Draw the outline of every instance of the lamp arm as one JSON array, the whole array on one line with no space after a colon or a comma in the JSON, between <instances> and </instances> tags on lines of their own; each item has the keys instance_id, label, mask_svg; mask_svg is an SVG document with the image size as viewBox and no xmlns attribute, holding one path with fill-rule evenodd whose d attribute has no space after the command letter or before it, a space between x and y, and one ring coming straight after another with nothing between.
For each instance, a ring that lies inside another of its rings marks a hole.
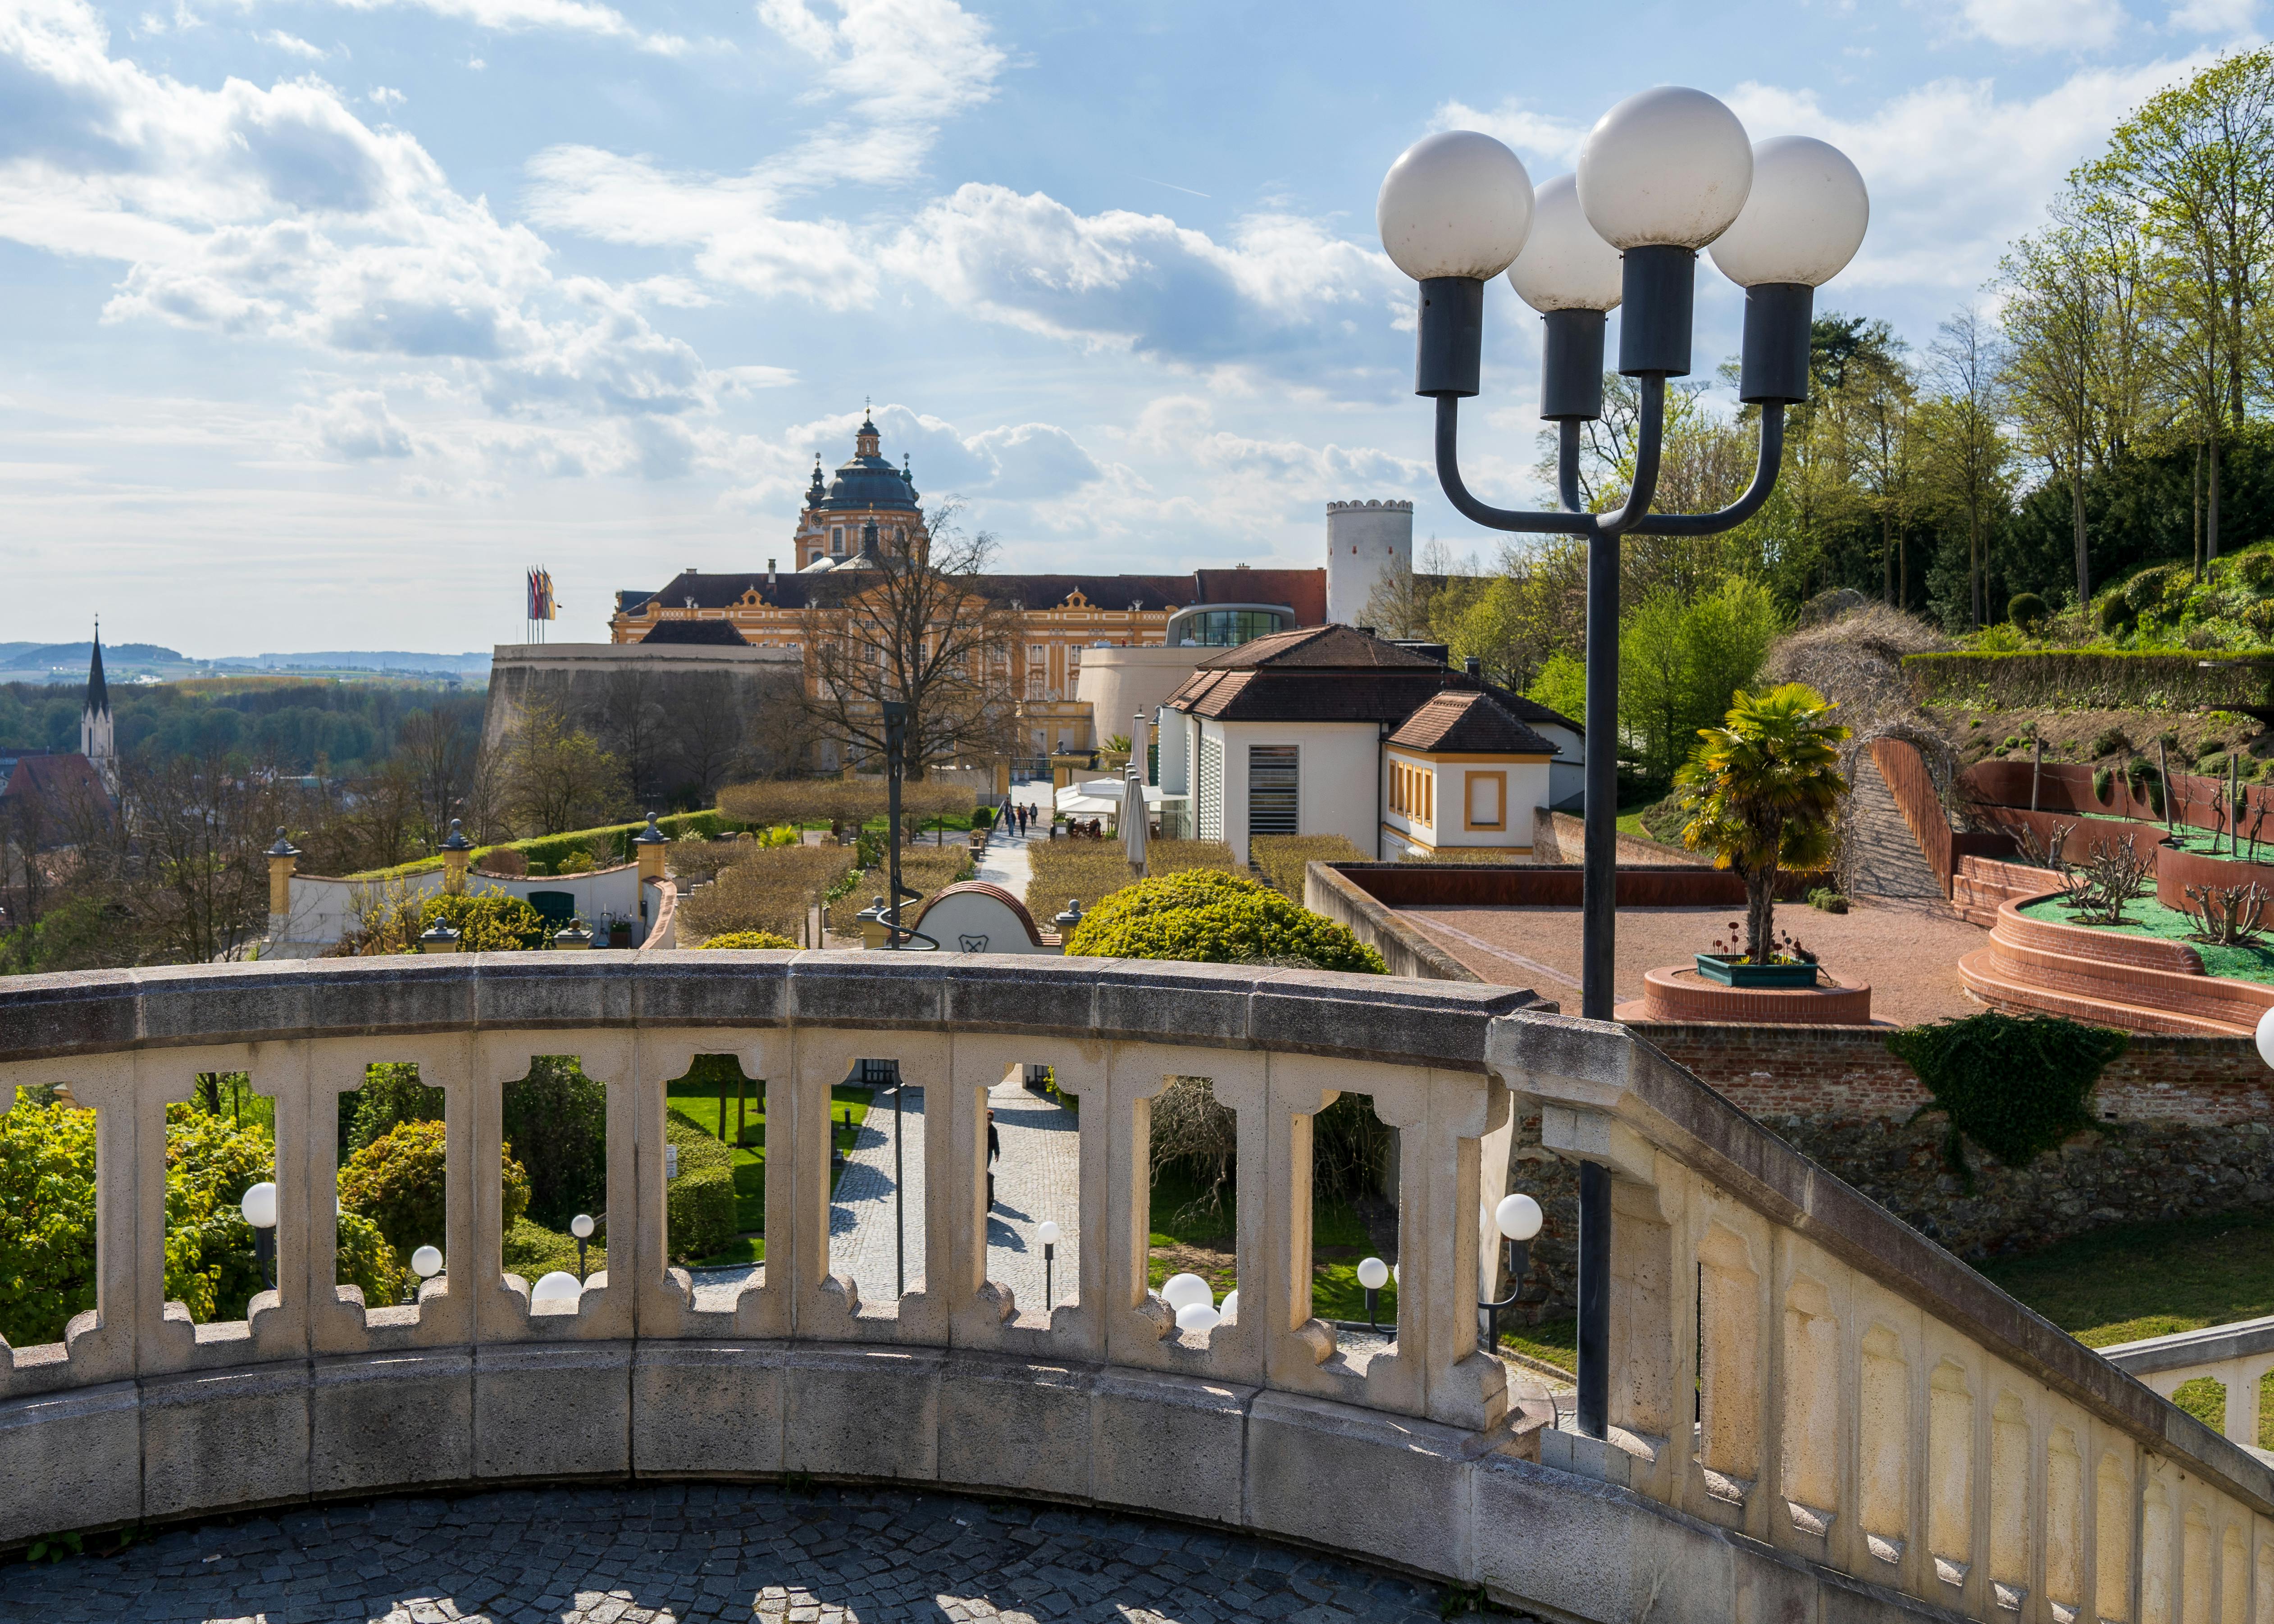
<instances>
[{"instance_id":1,"label":"lamp arm","mask_svg":"<svg viewBox=\"0 0 2274 1624\"><path fill-rule=\"evenodd\" d=\"M1577 510L1577 423L1566 419L1559 424L1559 483L1566 509L1554 511L1501 510L1480 502L1469 492L1459 473L1457 454L1457 397L1449 393L1437 397L1435 452L1441 486L1457 510L1477 524L1506 532L1616 536L1643 523L1656 492L1663 427L1664 379L1649 374L1641 379L1636 474L1624 505L1614 513L1589 515Z\"/></svg>"},{"instance_id":2,"label":"lamp arm","mask_svg":"<svg viewBox=\"0 0 2274 1624\"><path fill-rule=\"evenodd\" d=\"M1653 514L1644 517L1631 528L1636 534L1696 536L1717 533L1742 524L1758 511L1773 490L1781 470L1786 408L1779 402L1762 406L1757 467L1749 488L1735 503L1716 512L1697 515Z\"/></svg>"}]
</instances>

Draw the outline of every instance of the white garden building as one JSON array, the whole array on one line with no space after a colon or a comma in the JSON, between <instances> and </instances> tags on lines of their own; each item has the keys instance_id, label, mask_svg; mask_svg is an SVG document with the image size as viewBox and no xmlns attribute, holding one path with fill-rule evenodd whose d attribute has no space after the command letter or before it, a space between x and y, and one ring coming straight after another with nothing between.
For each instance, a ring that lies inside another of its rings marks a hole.
<instances>
[{"instance_id":1,"label":"white garden building","mask_svg":"<svg viewBox=\"0 0 2274 1624\"><path fill-rule=\"evenodd\" d=\"M1365 852L1389 861L1458 847L1528 860L1535 809L1555 804L1563 774L1576 772L1583 735L1570 719L1480 677L1361 630L1333 624L1262 637L1205 661L1162 710L1159 760L1164 830L1226 842L1244 864L1252 836L1276 834L1342 835Z\"/></svg>"}]
</instances>

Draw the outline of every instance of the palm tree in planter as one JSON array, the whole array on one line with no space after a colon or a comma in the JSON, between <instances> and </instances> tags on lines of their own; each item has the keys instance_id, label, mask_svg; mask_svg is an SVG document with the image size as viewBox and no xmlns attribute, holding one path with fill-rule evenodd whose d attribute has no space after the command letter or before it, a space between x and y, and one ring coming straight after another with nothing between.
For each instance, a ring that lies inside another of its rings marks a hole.
<instances>
[{"instance_id":1,"label":"palm tree in planter","mask_svg":"<svg viewBox=\"0 0 2274 1624\"><path fill-rule=\"evenodd\" d=\"M1699 729L1699 743L1675 776L1689 820L1682 834L1686 849L1713 850L1716 866L1735 871L1748 892L1744 952L1736 963L1757 968L1780 964L1774 948L1774 892L1781 870L1821 868L1832 853L1837 808L1850 787L1839 770L1838 744L1850 737L1850 729L1833 719L1836 706L1805 684L1791 683L1756 694L1738 690L1721 727ZM1813 985L1813 964L1794 980ZM1723 978L1700 956L1700 970ZM1757 985L1767 977L1745 976Z\"/></svg>"}]
</instances>

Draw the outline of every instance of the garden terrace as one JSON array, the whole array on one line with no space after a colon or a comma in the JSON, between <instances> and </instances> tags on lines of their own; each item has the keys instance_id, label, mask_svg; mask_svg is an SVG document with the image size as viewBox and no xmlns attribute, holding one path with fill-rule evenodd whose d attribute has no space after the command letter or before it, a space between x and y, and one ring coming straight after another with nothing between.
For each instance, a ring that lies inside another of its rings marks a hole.
<instances>
[{"instance_id":1,"label":"garden terrace","mask_svg":"<svg viewBox=\"0 0 2274 1624\"><path fill-rule=\"evenodd\" d=\"M809 1477L970 1488L994 1497L1102 1505L1309 1542L1576 1619L1907 1619L2247 1618L2274 1603L2274 1471L2075 1343L1798 1154L1623 1029L1542 1013L1524 992L1381 978L1143 962L722 953L468 956L21 978L0 990L0 1093L66 1082L98 1132L99 1288L63 1344L11 1350L0 1364L0 1540L387 1491L568 1480ZM1547 1152L1607 1169L1612 1188L1608 1437L1586 1438L1477 1344L1476 1295L1490 1275L1479 1213L1503 1188L1517 1114L1538 1114ZM162 1300L163 1107L210 1070L242 1070L276 1103L279 1288L254 1298L249 1324L194 1326ZM335 1102L379 1061L412 1061L446 1095L448 1266L411 1306L373 1309L332 1283ZM577 1298L535 1304L520 1281L471 1260L498 1257L501 1089L538 1054L574 1054L607 1091L608 1270ZM768 1084L767 1263L728 1303L704 1307L666 1258L666 1086L712 1053ZM1079 1099L1081 1291L1038 1324L985 1275L985 1090L1035 1062ZM1149 1102L1181 1076L1207 1076L1239 1122L1236 1263L1245 1310L1210 1331L1179 1333L1144 1283ZM923 1288L874 1306L829 1269L829 1091L867 1059L926 1084ZM1397 1134L1401 1278L1393 1342L1345 1349L1310 1303L1310 1121L1343 1092L1363 1094Z\"/></svg>"}]
</instances>

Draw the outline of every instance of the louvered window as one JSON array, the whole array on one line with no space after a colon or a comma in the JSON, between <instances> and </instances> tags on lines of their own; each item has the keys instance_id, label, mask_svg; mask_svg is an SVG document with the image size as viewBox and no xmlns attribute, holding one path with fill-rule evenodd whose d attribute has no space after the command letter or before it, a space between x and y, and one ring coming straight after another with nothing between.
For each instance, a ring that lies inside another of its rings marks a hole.
<instances>
[{"instance_id":1,"label":"louvered window","mask_svg":"<svg viewBox=\"0 0 2274 1624\"><path fill-rule=\"evenodd\" d=\"M1252 745L1248 752L1248 835L1251 839L1257 835L1293 835L1299 833L1299 746Z\"/></svg>"},{"instance_id":2,"label":"louvered window","mask_svg":"<svg viewBox=\"0 0 2274 1624\"><path fill-rule=\"evenodd\" d=\"M1202 735L1199 753L1199 839L1221 842L1224 837L1223 799L1224 769L1224 747L1221 740Z\"/></svg>"}]
</instances>

